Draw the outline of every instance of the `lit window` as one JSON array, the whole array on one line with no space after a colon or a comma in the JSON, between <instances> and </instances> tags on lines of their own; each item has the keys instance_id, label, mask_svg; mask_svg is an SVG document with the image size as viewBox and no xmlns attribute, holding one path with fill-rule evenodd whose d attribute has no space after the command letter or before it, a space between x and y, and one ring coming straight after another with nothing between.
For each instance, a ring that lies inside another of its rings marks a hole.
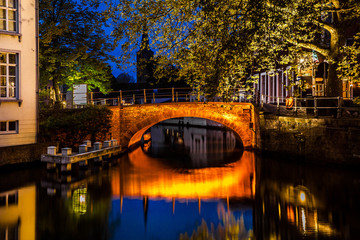
<instances>
[{"instance_id":1,"label":"lit window","mask_svg":"<svg viewBox=\"0 0 360 240\"><path fill-rule=\"evenodd\" d=\"M17 0L0 0L0 30L6 31L17 32Z\"/></svg>"},{"instance_id":2,"label":"lit window","mask_svg":"<svg viewBox=\"0 0 360 240\"><path fill-rule=\"evenodd\" d=\"M18 131L18 121L0 121L0 134L4 134L17 133Z\"/></svg>"},{"instance_id":3,"label":"lit window","mask_svg":"<svg viewBox=\"0 0 360 240\"><path fill-rule=\"evenodd\" d=\"M17 54L13 53L0 53L0 99L7 98L17 98L17 92L18 60ZM2 0L0 0L1 3Z\"/></svg>"}]
</instances>

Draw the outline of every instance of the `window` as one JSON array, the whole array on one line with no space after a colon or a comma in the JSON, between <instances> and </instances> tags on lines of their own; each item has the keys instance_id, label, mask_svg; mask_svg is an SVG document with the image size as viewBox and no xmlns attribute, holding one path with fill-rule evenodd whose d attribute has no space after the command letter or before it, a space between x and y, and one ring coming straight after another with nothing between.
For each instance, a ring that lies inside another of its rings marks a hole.
<instances>
[{"instance_id":1,"label":"window","mask_svg":"<svg viewBox=\"0 0 360 240\"><path fill-rule=\"evenodd\" d=\"M18 55L15 53L0 53L0 99L5 98L17 98L17 89L18 63Z\"/></svg>"},{"instance_id":2,"label":"window","mask_svg":"<svg viewBox=\"0 0 360 240\"><path fill-rule=\"evenodd\" d=\"M0 0L0 30L6 31L17 32L17 0Z\"/></svg>"},{"instance_id":3,"label":"window","mask_svg":"<svg viewBox=\"0 0 360 240\"><path fill-rule=\"evenodd\" d=\"M17 133L18 131L18 121L0 121L0 134L2 134Z\"/></svg>"},{"instance_id":4,"label":"window","mask_svg":"<svg viewBox=\"0 0 360 240\"><path fill-rule=\"evenodd\" d=\"M18 203L18 196L17 191L16 193L10 194L8 196L8 205L17 205Z\"/></svg>"}]
</instances>

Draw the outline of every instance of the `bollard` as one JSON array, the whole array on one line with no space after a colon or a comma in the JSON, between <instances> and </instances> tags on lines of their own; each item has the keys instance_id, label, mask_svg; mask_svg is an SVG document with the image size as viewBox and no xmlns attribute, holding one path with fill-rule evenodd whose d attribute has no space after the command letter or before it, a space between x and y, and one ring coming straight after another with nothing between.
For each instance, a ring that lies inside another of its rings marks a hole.
<instances>
[{"instance_id":1,"label":"bollard","mask_svg":"<svg viewBox=\"0 0 360 240\"><path fill-rule=\"evenodd\" d=\"M144 103L145 105L147 101L146 96L146 89L143 90L144 96Z\"/></svg>"},{"instance_id":2,"label":"bollard","mask_svg":"<svg viewBox=\"0 0 360 240\"><path fill-rule=\"evenodd\" d=\"M120 97L119 102L119 106L122 105L123 97L122 96L122 92L120 89L120 95L119 99Z\"/></svg>"},{"instance_id":3,"label":"bollard","mask_svg":"<svg viewBox=\"0 0 360 240\"><path fill-rule=\"evenodd\" d=\"M102 143L100 142L95 142L94 145L94 150L100 150L102 147Z\"/></svg>"},{"instance_id":4,"label":"bollard","mask_svg":"<svg viewBox=\"0 0 360 240\"><path fill-rule=\"evenodd\" d=\"M317 99L318 98L314 97L314 117L317 118L318 116L317 100Z\"/></svg>"},{"instance_id":5,"label":"bollard","mask_svg":"<svg viewBox=\"0 0 360 240\"><path fill-rule=\"evenodd\" d=\"M72 154L72 149L70 148L62 148L62 150L61 151L63 156L68 156Z\"/></svg>"},{"instance_id":6,"label":"bollard","mask_svg":"<svg viewBox=\"0 0 360 240\"><path fill-rule=\"evenodd\" d=\"M111 146L114 147L118 145L118 144L116 139L112 139L111 142Z\"/></svg>"},{"instance_id":7,"label":"bollard","mask_svg":"<svg viewBox=\"0 0 360 240\"><path fill-rule=\"evenodd\" d=\"M337 106L338 104L337 109L337 114L336 118L340 118L341 116L341 97L339 97L337 98L338 102L337 100L338 103Z\"/></svg>"},{"instance_id":8,"label":"bollard","mask_svg":"<svg viewBox=\"0 0 360 240\"><path fill-rule=\"evenodd\" d=\"M88 146L85 144L83 144L79 146L79 153L84 153L88 151Z\"/></svg>"},{"instance_id":9,"label":"bollard","mask_svg":"<svg viewBox=\"0 0 360 240\"><path fill-rule=\"evenodd\" d=\"M104 141L103 146L103 148L107 148L111 147L111 141Z\"/></svg>"},{"instance_id":10,"label":"bollard","mask_svg":"<svg viewBox=\"0 0 360 240\"><path fill-rule=\"evenodd\" d=\"M56 147L54 146L49 146L47 149L47 154L52 155L56 155Z\"/></svg>"},{"instance_id":11,"label":"bollard","mask_svg":"<svg viewBox=\"0 0 360 240\"><path fill-rule=\"evenodd\" d=\"M91 141L90 140L86 140L82 142L84 143L83 144L87 145L88 148L92 147L91 146Z\"/></svg>"}]
</instances>

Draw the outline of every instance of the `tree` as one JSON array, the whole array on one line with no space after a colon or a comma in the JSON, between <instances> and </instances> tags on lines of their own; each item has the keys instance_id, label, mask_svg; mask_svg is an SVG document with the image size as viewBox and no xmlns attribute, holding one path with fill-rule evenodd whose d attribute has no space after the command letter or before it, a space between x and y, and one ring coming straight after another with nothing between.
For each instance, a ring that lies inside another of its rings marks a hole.
<instances>
[{"instance_id":1,"label":"tree","mask_svg":"<svg viewBox=\"0 0 360 240\"><path fill-rule=\"evenodd\" d=\"M282 1L268 0L265 19L271 20L266 27L273 42L277 43L283 40L282 49L285 43L287 47L294 46L288 53L289 54L299 51L299 48L316 52L327 60L329 64L328 79L326 90L328 96L341 96L342 92L341 71L341 67L339 64L346 56L345 52L341 50L345 45L347 39L353 37L356 33L360 32L360 2L355 0L280 0Z\"/></svg>"},{"instance_id":2,"label":"tree","mask_svg":"<svg viewBox=\"0 0 360 240\"><path fill-rule=\"evenodd\" d=\"M118 5L110 5L109 13L115 24L115 35L122 39L123 52L128 53L123 56L123 63L130 59L132 55L140 46L140 38L144 22L148 26L152 49L156 49L156 73L160 73L169 66L174 66L178 71L178 79L185 79L200 94L204 94L210 97L217 95L223 95L226 91L223 86L228 87L230 81L233 88L241 86L248 75L248 69L252 66L253 58L251 46L249 42L250 36L254 33L257 24L255 20L257 12L252 9L257 9L256 4L252 1L233 2L229 1L226 6L215 1L177 1L173 0L159 1L152 1L123 1ZM242 15L241 11L249 11L247 15Z\"/></svg>"},{"instance_id":3,"label":"tree","mask_svg":"<svg viewBox=\"0 0 360 240\"><path fill-rule=\"evenodd\" d=\"M109 8L108 12L115 24L115 35L123 40L123 50L130 55L123 58L130 57L131 52L138 48L142 25L146 22L152 42L152 49L157 49L156 56L166 56L172 63L180 69L179 74L187 78L188 83L201 94L212 96L216 95L226 97L237 87L249 87L253 80L250 76L255 72L261 70L275 70L281 65L287 64L293 66L295 70L299 67L299 55L304 55L308 52L314 51L323 56L330 63L327 92L328 96L339 96L341 92L341 82L339 78L339 63L344 56L341 50L347 38L359 32L360 3L356 0L265 0L219 1L159 0L135 1L124 0L118 5L109 3Z\"/></svg>"},{"instance_id":4,"label":"tree","mask_svg":"<svg viewBox=\"0 0 360 240\"><path fill-rule=\"evenodd\" d=\"M39 0L39 6L40 24L39 28L40 62L40 83L42 88L46 87L51 80L56 96L56 101L60 101L60 85L66 85L71 88L73 84L83 83L87 83L89 90L96 88L103 92L109 91L110 87L110 81L112 77L111 70L106 61L117 61L109 54L116 46L111 41L111 36L106 36L104 28L106 25L106 17L101 12L97 10L99 6L99 1L95 0Z\"/></svg>"}]
</instances>

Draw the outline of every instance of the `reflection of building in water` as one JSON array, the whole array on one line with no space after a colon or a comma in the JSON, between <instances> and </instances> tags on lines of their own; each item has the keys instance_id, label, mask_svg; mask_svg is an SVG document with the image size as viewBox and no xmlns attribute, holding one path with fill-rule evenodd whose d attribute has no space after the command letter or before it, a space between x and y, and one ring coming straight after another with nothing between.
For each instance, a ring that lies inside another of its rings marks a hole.
<instances>
[{"instance_id":1,"label":"reflection of building in water","mask_svg":"<svg viewBox=\"0 0 360 240\"><path fill-rule=\"evenodd\" d=\"M30 240L35 239L36 203L36 186L30 186L6 192L0 193L0 239L8 240L13 239L23 239Z\"/></svg>"},{"instance_id":2,"label":"reflection of building in water","mask_svg":"<svg viewBox=\"0 0 360 240\"><path fill-rule=\"evenodd\" d=\"M188 154L194 163L203 164L209 161L214 160L220 161L224 159L224 153L235 150L236 144L236 139L235 134L231 131L226 129L220 124L209 120L196 118L178 118L164 121L160 125L156 125L151 128L151 147L152 153L161 155L163 152L167 152L171 149Z\"/></svg>"},{"instance_id":3,"label":"reflection of building in water","mask_svg":"<svg viewBox=\"0 0 360 240\"><path fill-rule=\"evenodd\" d=\"M309 170L305 171L298 166L291 168L286 166L282 160L281 164L274 161L257 166L256 172L259 179L256 179L256 201L255 214L256 234L258 239L301 239L305 238L326 239L344 239L340 237L340 227L336 225L335 216L339 214L333 211L333 207L329 209L326 205L335 200L328 200L332 198L324 194L331 192L331 197L333 194L332 183L325 184L323 179L318 171L312 172ZM343 216L340 222L345 220L345 213L341 213ZM335 205L341 206L342 202ZM328 173L324 175L329 178ZM319 176L319 181L315 176ZM329 191L326 191L327 186Z\"/></svg>"},{"instance_id":4,"label":"reflection of building in water","mask_svg":"<svg viewBox=\"0 0 360 240\"><path fill-rule=\"evenodd\" d=\"M86 213L87 211L87 200L88 196L87 195L87 189L86 187L82 187L80 188L75 190L72 195L72 208L74 212L81 215Z\"/></svg>"},{"instance_id":5,"label":"reflection of building in water","mask_svg":"<svg viewBox=\"0 0 360 240\"><path fill-rule=\"evenodd\" d=\"M258 204L258 208L257 217L261 218L256 221L258 222L268 223L263 225L258 229L261 233L260 238L283 239L285 235L287 239L297 239L302 236L318 236L333 237L339 234L331 222L329 215L319 214L321 212L318 208L313 194L304 186L299 185L295 187L291 186L283 186L274 191L261 189L262 197L261 205ZM259 220L263 218L263 222Z\"/></svg>"}]
</instances>

